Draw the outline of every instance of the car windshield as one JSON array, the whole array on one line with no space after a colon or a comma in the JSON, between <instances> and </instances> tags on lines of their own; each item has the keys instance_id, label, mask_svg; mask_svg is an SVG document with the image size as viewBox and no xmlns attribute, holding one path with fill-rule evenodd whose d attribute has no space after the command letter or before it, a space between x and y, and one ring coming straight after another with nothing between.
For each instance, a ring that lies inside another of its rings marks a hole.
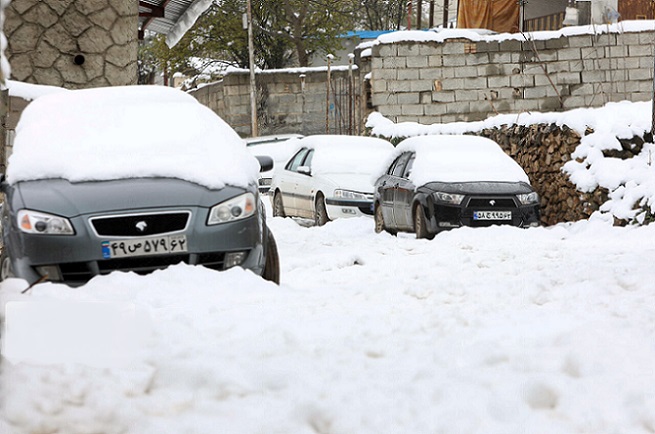
<instances>
[{"instance_id":1,"label":"car windshield","mask_svg":"<svg viewBox=\"0 0 655 434\"><path fill-rule=\"evenodd\" d=\"M178 90L160 86L128 86L68 91L41 96L28 105L21 117L7 171L7 178L10 183L29 180L61 178L74 182L156 177L179 178L212 188L220 188L225 185L244 186L256 182L259 168L258 164L234 130L209 109L190 96Z\"/></svg>"}]
</instances>

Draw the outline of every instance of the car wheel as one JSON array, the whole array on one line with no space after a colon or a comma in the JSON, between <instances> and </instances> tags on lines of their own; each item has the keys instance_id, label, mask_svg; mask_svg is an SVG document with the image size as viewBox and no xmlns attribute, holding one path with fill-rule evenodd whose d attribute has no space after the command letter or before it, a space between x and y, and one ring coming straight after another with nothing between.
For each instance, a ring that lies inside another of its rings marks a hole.
<instances>
[{"instance_id":1,"label":"car wheel","mask_svg":"<svg viewBox=\"0 0 655 434\"><path fill-rule=\"evenodd\" d=\"M14 277L9 256L6 253L4 248L2 248L2 252L0 255L0 281L3 281L8 278Z\"/></svg>"},{"instance_id":2,"label":"car wheel","mask_svg":"<svg viewBox=\"0 0 655 434\"><path fill-rule=\"evenodd\" d=\"M266 280L273 282L279 285L280 279L280 274L279 257L276 242L274 237L270 229L268 232L266 260L262 277Z\"/></svg>"},{"instance_id":3,"label":"car wheel","mask_svg":"<svg viewBox=\"0 0 655 434\"><path fill-rule=\"evenodd\" d=\"M374 221L375 219L375 232L378 233L385 231L392 235L396 235L396 231L391 230L387 228L384 222L383 214L382 213L382 209L380 205L377 205L375 208Z\"/></svg>"},{"instance_id":4,"label":"car wheel","mask_svg":"<svg viewBox=\"0 0 655 434\"><path fill-rule=\"evenodd\" d=\"M324 198L320 193L316 199L314 218L316 226L322 226L326 224L326 223L330 221L327 212Z\"/></svg>"},{"instance_id":5,"label":"car wheel","mask_svg":"<svg viewBox=\"0 0 655 434\"><path fill-rule=\"evenodd\" d=\"M274 196L273 205L273 216L276 217L286 217L284 210L281 193L277 191Z\"/></svg>"},{"instance_id":6,"label":"car wheel","mask_svg":"<svg viewBox=\"0 0 655 434\"><path fill-rule=\"evenodd\" d=\"M435 236L428 232L427 223L427 219L423 207L419 204L417 204L415 209L414 218L414 227L417 239L431 239Z\"/></svg>"}]
</instances>

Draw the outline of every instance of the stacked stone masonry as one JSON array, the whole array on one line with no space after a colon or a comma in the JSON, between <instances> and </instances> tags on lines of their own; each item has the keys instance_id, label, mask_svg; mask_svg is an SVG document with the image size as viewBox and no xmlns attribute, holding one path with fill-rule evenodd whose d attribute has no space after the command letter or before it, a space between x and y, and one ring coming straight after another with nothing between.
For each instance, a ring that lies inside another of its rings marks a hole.
<instances>
[{"instance_id":1,"label":"stacked stone masonry","mask_svg":"<svg viewBox=\"0 0 655 434\"><path fill-rule=\"evenodd\" d=\"M8 41L6 53L11 66L11 78L23 82L64 87L70 89L137 84L138 22L138 2L134 0L15 0L7 7L4 28Z\"/></svg>"}]
</instances>

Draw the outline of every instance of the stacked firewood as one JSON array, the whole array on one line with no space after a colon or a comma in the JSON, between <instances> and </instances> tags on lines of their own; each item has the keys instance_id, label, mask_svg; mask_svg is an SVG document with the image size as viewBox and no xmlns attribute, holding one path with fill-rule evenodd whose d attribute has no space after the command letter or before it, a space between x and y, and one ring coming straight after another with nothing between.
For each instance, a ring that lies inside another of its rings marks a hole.
<instances>
[{"instance_id":1,"label":"stacked firewood","mask_svg":"<svg viewBox=\"0 0 655 434\"><path fill-rule=\"evenodd\" d=\"M562 171L563 165L568 161L580 142L580 135L566 126L537 124L526 126L512 125L483 130L480 134L497 142L526 172L533 187L538 192L541 202L541 222L545 225L551 225L563 222L575 221L587 218L607 200L607 191L600 188L591 193L583 193L577 190L575 186Z\"/></svg>"}]
</instances>

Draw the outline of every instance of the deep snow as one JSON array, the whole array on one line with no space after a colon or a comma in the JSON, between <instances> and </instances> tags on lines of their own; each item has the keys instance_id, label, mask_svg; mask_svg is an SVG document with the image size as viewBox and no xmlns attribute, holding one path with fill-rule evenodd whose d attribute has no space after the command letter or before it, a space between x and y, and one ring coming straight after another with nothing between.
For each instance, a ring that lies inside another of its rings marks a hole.
<instances>
[{"instance_id":1,"label":"deep snow","mask_svg":"<svg viewBox=\"0 0 655 434\"><path fill-rule=\"evenodd\" d=\"M278 287L238 268L223 273L181 265L145 277L118 273L94 279L81 289L42 283L21 296L25 282L11 279L0 286L1 303L65 301L73 306L92 301L132 307L150 320L150 333L122 365L14 363L4 358L0 367L1 400L0 432L13 434L57 432L75 433L361 433L651 433L655 431L655 286L650 258L655 254L655 226L619 228L597 221L527 229L509 227L463 228L440 234L433 241L417 240L410 234L374 234L372 218L343 219L320 227L304 228L291 219L269 218L281 254L282 282Z\"/></svg>"}]
</instances>

